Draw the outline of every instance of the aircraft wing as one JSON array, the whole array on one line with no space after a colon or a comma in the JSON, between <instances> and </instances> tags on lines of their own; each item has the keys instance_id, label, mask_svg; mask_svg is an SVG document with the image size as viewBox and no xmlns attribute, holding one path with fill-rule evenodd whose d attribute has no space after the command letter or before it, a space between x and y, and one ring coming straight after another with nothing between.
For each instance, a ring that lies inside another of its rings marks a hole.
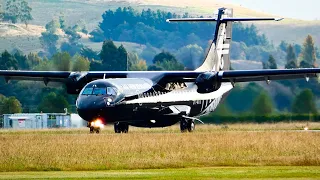
<instances>
[{"instance_id":1,"label":"aircraft wing","mask_svg":"<svg viewBox=\"0 0 320 180\"><path fill-rule=\"evenodd\" d=\"M184 71L157 71L145 72L115 71L100 71L95 72L91 71L87 72L73 72L51 71L22 71L0 70L0 76L4 77L6 81L13 80L23 80L42 81L46 84L49 82L59 82L66 83L72 81L77 82L77 81L85 79L85 82L89 82L96 79L121 78L148 78L152 79L155 83L162 84L162 83L177 80L189 82L195 82L198 76L202 74L207 73L218 76L219 81L224 82L238 83L239 82L264 81L279 80L291 79L304 78L308 79L313 77L317 77L317 74L320 74L320 68L310 68L306 69L290 69L262 70L238 70L214 72L206 72Z\"/></svg>"},{"instance_id":2,"label":"aircraft wing","mask_svg":"<svg viewBox=\"0 0 320 180\"><path fill-rule=\"evenodd\" d=\"M244 70L226 71L222 71L218 73L220 78L222 79L222 82L230 82L234 83L241 82L262 81L280 80L291 79L305 78L308 80L309 78L316 77L320 72L320 68L308 68L304 69L285 69L279 70L281 69L269 70Z\"/></svg>"},{"instance_id":3,"label":"aircraft wing","mask_svg":"<svg viewBox=\"0 0 320 180\"><path fill-rule=\"evenodd\" d=\"M96 79L111 78L123 78L127 77L127 73L125 72L110 71L110 72L104 71L106 72L79 72L57 71L31 71L9 70L0 70L0 76L4 77L6 81L13 80L23 80L40 81L44 81L45 83L52 82L60 82L64 83L69 79L75 78L76 81L80 78L85 77L91 81Z\"/></svg>"},{"instance_id":4,"label":"aircraft wing","mask_svg":"<svg viewBox=\"0 0 320 180\"><path fill-rule=\"evenodd\" d=\"M64 80L70 76L70 72L49 71L28 71L4 70L0 70L0 76L2 76L4 77L6 81L13 80L24 80L41 81L50 82L48 81L60 82L64 82Z\"/></svg>"}]
</instances>

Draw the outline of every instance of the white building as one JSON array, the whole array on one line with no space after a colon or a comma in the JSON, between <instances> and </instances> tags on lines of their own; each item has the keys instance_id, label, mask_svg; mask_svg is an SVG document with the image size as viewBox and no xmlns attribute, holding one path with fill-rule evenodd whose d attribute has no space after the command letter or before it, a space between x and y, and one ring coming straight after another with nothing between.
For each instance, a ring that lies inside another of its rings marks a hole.
<instances>
[{"instance_id":1,"label":"white building","mask_svg":"<svg viewBox=\"0 0 320 180\"><path fill-rule=\"evenodd\" d=\"M36 113L34 114L4 114L3 117L3 128L22 129L36 129L55 128L71 128L72 126L71 120L71 116L70 114L58 113Z\"/></svg>"}]
</instances>

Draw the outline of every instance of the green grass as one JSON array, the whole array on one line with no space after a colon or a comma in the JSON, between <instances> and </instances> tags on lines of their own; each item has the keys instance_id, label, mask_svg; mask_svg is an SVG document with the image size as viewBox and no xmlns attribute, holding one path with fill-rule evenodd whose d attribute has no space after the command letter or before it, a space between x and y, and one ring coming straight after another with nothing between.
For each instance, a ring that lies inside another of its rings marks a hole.
<instances>
[{"instance_id":1,"label":"green grass","mask_svg":"<svg viewBox=\"0 0 320 180\"><path fill-rule=\"evenodd\" d=\"M242 125L230 125L226 127L207 125L197 127L197 131L193 133L180 133L178 126L160 129L146 129L130 128L130 134L114 134L112 127L108 127L100 134L89 134L87 129L81 129L69 130L65 129L55 130L30 130L24 131L0 130L0 172L35 171L69 171L126 170L151 169L183 168L227 166L233 167L252 166L320 166L319 146L320 138L320 133L311 131L284 131L284 129L295 129L295 127L302 127L303 124L278 124L261 125L252 124ZM309 128L317 128L319 123L310 123Z\"/></svg>"},{"instance_id":2,"label":"green grass","mask_svg":"<svg viewBox=\"0 0 320 180\"><path fill-rule=\"evenodd\" d=\"M219 167L197 168L175 169L161 169L139 170L106 171L76 171L46 172L12 172L0 173L0 179L167 179L213 179L217 178L230 179L296 179L319 179L320 175L320 166L310 167L272 167Z\"/></svg>"}]
</instances>

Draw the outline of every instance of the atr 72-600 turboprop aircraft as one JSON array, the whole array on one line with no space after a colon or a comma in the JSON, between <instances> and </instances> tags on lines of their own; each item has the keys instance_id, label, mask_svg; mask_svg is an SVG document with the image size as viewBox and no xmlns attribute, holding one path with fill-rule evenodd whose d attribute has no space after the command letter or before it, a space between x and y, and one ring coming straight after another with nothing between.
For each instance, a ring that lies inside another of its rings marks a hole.
<instances>
[{"instance_id":1,"label":"atr 72-600 turboprop aircraft","mask_svg":"<svg viewBox=\"0 0 320 180\"><path fill-rule=\"evenodd\" d=\"M47 72L25 71L0 71L0 76L4 76L6 81L13 80L33 80L42 81L46 84L49 82L61 82L65 84L69 94L79 94L76 103L77 111L82 118L87 121L91 133L95 132L99 133L100 127L104 124L114 123L114 129L116 133L128 133L129 125L139 127L147 127L149 128L170 126L180 122L180 127L182 132L187 131L192 132L195 128L195 121L201 121L197 117L207 114L215 110L219 103L224 99L226 95L234 86L237 82L265 81L269 83L272 80L303 78L308 79L315 76L320 73L320 69L301 69L279 70L254 70L244 71L240 70L230 71L230 57L229 53L232 36L232 22L237 21L265 21L269 20L278 21L282 19L270 18L233 18L233 13L232 9L220 8L216 18L204 18L170 19L166 22L216 22L216 27L214 36L203 63L199 68L194 71L186 71L170 72L166 71L158 72L113 72L108 71L98 72Z\"/></svg>"}]
</instances>

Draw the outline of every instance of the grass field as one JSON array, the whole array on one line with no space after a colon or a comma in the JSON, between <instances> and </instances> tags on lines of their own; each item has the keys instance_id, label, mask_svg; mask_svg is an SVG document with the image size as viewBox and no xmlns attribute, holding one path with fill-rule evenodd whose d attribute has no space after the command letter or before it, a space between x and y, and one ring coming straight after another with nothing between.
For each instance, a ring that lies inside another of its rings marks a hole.
<instances>
[{"instance_id":1,"label":"grass field","mask_svg":"<svg viewBox=\"0 0 320 180\"><path fill-rule=\"evenodd\" d=\"M68 171L113 170L156 169L226 166L236 167L247 166L320 166L320 133L310 131L284 131L288 129L302 129L306 124L300 124L277 124L257 125L251 124L247 125L211 126L200 126L195 133L181 134L177 126L156 130L131 128L129 134L114 134L111 127L107 127L102 134L88 134L88 129L66 130L15 131L0 130L0 171L4 172L15 171ZM319 123L309 124L310 128L319 129Z\"/></svg>"},{"instance_id":2,"label":"grass field","mask_svg":"<svg viewBox=\"0 0 320 180\"><path fill-rule=\"evenodd\" d=\"M214 179L218 178L229 179L279 179L319 179L320 175L320 166L317 167L221 167L199 168L174 169L140 170L131 170L109 171L94 171L62 172L24 172L0 173L0 179L72 179L167 179Z\"/></svg>"}]
</instances>

